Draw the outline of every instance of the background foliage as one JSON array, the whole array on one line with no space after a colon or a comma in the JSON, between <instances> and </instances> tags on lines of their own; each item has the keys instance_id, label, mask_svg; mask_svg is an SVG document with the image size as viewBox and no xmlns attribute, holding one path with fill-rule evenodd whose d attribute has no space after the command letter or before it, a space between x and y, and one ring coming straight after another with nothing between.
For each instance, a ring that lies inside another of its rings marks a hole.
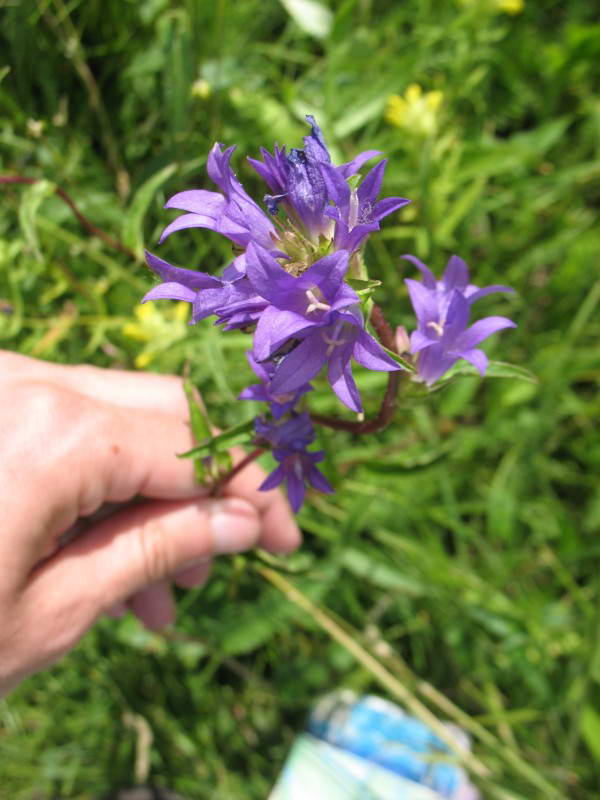
<instances>
[{"instance_id":1,"label":"background foliage","mask_svg":"<svg viewBox=\"0 0 600 800\"><path fill-rule=\"evenodd\" d=\"M187 187L208 185L202 168L213 140L239 144L236 167L251 192L263 192L243 157L273 143L299 144L305 113L315 113L339 159L376 146L390 157L385 190L414 199L372 242L368 257L372 275L385 281L376 298L396 324L411 325L400 254L413 251L439 272L452 251L465 257L477 283L506 282L518 290L515 299L486 300L486 313L505 313L520 324L487 348L491 355L529 367L538 383L466 378L436 393L427 405L400 407L393 430L361 441L330 434L328 475L340 485L335 497L314 496L299 519L307 535L303 553L288 563L303 572L280 581L250 558L223 559L207 588L180 595L178 628L165 636L146 633L132 620L102 621L67 660L27 683L0 705L0 796L4 798L97 798L146 777L192 798L265 798L315 697L337 686L404 696L470 728L477 757L491 772L479 781L487 798L598 797L600 752L599 491L600 440L597 433L600 330L597 211L600 173L598 75L600 31L589 2L373 0L344 0L325 9L295 2L169 0L0 1L0 172L45 179L31 186L3 186L0 222L0 341L4 347L60 362L180 371L185 361L221 425L252 416L252 405L232 402L247 380L244 334L224 334L205 323L190 329L176 304L136 305L153 280L140 257L143 243L153 245L170 216L160 208L168 195ZM227 245L211 232L190 231L170 239L159 252L179 264L215 270L229 257ZM53 190L66 189L86 216L137 254L133 260L85 231ZM387 685L336 630L385 665ZM373 403L382 379L373 373L360 379ZM405 97L393 122L386 120L386 103L391 95ZM300 607L294 586L316 606ZM332 394L319 410L338 411Z\"/></svg>"}]
</instances>

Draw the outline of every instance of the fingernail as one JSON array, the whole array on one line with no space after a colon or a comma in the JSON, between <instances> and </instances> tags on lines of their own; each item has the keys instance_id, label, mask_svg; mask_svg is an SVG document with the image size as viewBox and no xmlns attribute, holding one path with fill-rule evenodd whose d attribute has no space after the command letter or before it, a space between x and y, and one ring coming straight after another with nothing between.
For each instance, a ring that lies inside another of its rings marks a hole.
<instances>
[{"instance_id":1,"label":"fingernail","mask_svg":"<svg viewBox=\"0 0 600 800\"><path fill-rule=\"evenodd\" d=\"M237 498L230 498L215 502L211 514L211 526L215 552L225 554L243 551L253 547L257 542L260 532L258 513L254 507L245 501Z\"/></svg>"}]
</instances>

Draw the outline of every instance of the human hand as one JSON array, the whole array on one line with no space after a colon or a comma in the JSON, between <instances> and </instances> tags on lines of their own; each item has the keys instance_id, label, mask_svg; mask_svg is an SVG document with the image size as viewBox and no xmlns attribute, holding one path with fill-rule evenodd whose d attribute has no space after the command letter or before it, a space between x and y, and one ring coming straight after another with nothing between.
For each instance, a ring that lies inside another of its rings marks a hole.
<instances>
[{"instance_id":1,"label":"human hand","mask_svg":"<svg viewBox=\"0 0 600 800\"><path fill-rule=\"evenodd\" d=\"M174 456L193 446L182 382L175 377L99 369L91 366L60 366L0 351L0 493L5 521L0 536L0 695L14 687L25 676L52 663L72 648L101 613L131 609L148 627L157 628L174 621L175 611L169 582L188 588L202 584L208 577L212 556L260 547L276 552L290 552L299 545L300 533L280 492L257 492L263 476L259 467L252 463L226 485L223 498L213 499L195 482L192 462ZM64 538L80 517L89 517L109 503L123 504L141 496L141 501L123 506L68 542Z\"/></svg>"}]
</instances>

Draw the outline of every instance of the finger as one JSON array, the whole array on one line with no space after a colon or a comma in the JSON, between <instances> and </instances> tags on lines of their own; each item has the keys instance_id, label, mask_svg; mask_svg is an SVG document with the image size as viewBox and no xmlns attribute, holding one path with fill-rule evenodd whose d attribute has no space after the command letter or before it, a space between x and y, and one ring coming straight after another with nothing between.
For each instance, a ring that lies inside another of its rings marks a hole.
<instances>
[{"instance_id":1,"label":"finger","mask_svg":"<svg viewBox=\"0 0 600 800\"><path fill-rule=\"evenodd\" d=\"M189 589L198 588L205 584L209 577L212 567L212 558L200 564L179 571L174 575L173 580L179 587Z\"/></svg>"},{"instance_id":2,"label":"finger","mask_svg":"<svg viewBox=\"0 0 600 800\"><path fill-rule=\"evenodd\" d=\"M56 657L72 647L98 615L153 584L218 554L244 551L256 545L260 535L260 517L252 505L238 498L215 500L203 498L192 502L147 502L121 512L101 522L85 536L73 541L35 571L23 595L24 605L31 604L31 610L44 630L51 652L44 654L46 658ZM148 620L155 621L154 605Z\"/></svg>"},{"instance_id":3,"label":"finger","mask_svg":"<svg viewBox=\"0 0 600 800\"><path fill-rule=\"evenodd\" d=\"M51 363L0 350L0 375L10 376L10 380L31 378L47 381L103 402L130 408L161 411L188 419L188 408L181 377L152 373L100 368L85 364L72 366L68 366Z\"/></svg>"},{"instance_id":4,"label":"finger","mask_svg":"<svg viewBox=\"0 0 600 800\"><path fill-rule=\"evenodd\" d=\"M172 624L176 617L176 607L170 584L167 580L150 585L139 591L128 601L128 605L131 610L146 627L152 630L158 630Z\"/></svg>"},{"instance_id":5,"label":"finger","mask_svg":"<svg viewBox=\"0 0 600 800\"><path fill-rule=\"evenodd\" d=\"M106 610L106 614L111 617L116 618L121 618L126 614L128 610L128 605L124 602L118 602Z\"/></svg>"}]
</instances>

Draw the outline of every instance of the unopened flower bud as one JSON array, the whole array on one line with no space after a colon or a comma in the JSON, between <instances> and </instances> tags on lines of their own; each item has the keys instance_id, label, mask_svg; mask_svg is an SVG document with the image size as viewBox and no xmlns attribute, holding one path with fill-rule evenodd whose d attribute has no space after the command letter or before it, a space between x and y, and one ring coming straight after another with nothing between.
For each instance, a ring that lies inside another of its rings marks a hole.
<instances>
[{"instance_id":1,"label":"unopened flower bud","mask_svg":"<svg viewBox=\"0 0 600 800\"><path fill-rule=\"evenodd\" d=\"M410 342L409 337L406 330L404 326L398 326L395 333L395 342L398 354L409 352L410 348Z\"/></svg>"}]
</instances>

